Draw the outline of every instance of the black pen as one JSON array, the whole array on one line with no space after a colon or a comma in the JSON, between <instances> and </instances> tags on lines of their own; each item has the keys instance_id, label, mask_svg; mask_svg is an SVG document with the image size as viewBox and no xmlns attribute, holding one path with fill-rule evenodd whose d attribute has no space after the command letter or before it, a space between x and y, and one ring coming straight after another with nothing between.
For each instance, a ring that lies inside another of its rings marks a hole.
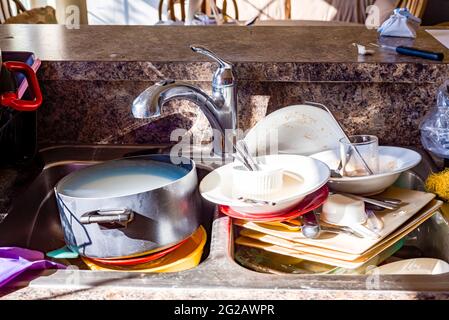
<instances>
[{"instance_id":1,"label":"black pen","mask_svg":"<svg viewBox=\"0 0 449 320\"><path fill-rule=\"evenodd\" d=\"M443 61L444 59L444 53L438 52L433 52L416 48L403 46L394 46L382 45L371 43L371 45L378 47L396 52L400 54L410 56L422 58L430 60L439 61Z\"/></svg>"}]
</instances>

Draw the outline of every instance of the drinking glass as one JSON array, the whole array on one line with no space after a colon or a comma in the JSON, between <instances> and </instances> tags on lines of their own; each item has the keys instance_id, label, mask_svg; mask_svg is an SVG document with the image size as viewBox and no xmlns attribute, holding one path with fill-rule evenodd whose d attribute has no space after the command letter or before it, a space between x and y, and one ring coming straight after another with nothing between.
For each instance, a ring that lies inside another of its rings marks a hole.
<instances>
[{"instance_id":1,"label":"drinking glass","mask_svg":"<svg viewBox=\"0 0 449 320\"><path fill-rule=\"evenodd\" d=\"M371 135L355 135L347 137L349 139L344 138L340 139L340 154L342 166L342 175L352 177L370 175L365 168L362 161L354 149L355 148L368 166L372 171L375 174L379 172L379 168L378 137Z\"/></svg>"}]
</instances>

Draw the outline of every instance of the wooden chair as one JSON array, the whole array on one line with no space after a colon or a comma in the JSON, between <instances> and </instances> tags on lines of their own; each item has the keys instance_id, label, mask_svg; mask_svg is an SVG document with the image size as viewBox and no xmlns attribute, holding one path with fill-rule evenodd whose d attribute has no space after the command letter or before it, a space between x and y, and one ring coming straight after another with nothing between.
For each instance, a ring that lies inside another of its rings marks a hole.
<instances>
[{"instance_id":1,"label":"wooden chair","mask_svg":"<svg viewBox=\"0 0 449 320\"><path fill-rule=\"evenodd\" d=\"M422 18L424 14L428 4L428 0L399 0L397 3L396 7L401 8L406 8L415 16L419 18Z\"/></svg>"},{"instance_id":2,"label":"wooden chair","mask_svg":"<svg viewBox=\"0 0 449 320\"><path fill-rule=\"evenodd\" d=\"M168 13L171 20L175 21L177 20L175 12L175 4L179 2L181 9L181 21L185 21L186 13L185 4L185 0L161 0L159 2L158 15L159 13L159 20L162 21L162 13L164 2L168 1ZM227 12L228 6L228 0L223 0L223 5L221 9L221 12L225 21L227 21L229 16ZM201 11L209 15L211 14L211 8L210 10L209 0L204 0L202 4ZM235 19L238 20L239 19L237 0L231 0L233 4L235 13Z\"/></svg>"},{"instance_id":3,"label":"wooden chair","mask_svg":"<svg viewBox=\"0 0 449 320\"><path fill-rule=\"evenodd\" d=\"M0 23L5 23L5 21L9 18L26 11L26 9L24 5L19 1L21 0L0 0ZM13 9L13 4L15 7L15 9Z\"/></svg>"},{"instance_id":4,"label":"wooden chair","mask_svg":"<svg viewBox=\"0 0 449 320\"><path fill-rule=\"evenodd\" d=\"M226 22L228 21L230 16L227 12L228 5L228 1L227 0L223 0L223 5L220 11L222 13L224 21ZM210 15L212 14L209 0L204 0L202 4L202 12L206 13L206 14ZM239 14L238 5L236 0L231 0L233 5L235 14L234 18L235 20L239 20Z\"/></svg>"},{"instance_id":5,"label":"wooden chair","mask_svg":"<svg viewBox=\"0 0 449 320\"><path fill-rule=\"evenodd\" d=\"M185 14L186 16L185 7L185 1L183 0L168 0L168 12L170 19L171 20L176 21L175 9L175 5L176 3L180 3L181 9L181 20L185 22ZM163 6L165 1L164 0L160 0L159 3L158 12L159 16L159 20L162 21L162 14Z\"/></svg>"},{"instance_id":6,"label":"wooden chair","mask_svg":"<svg viewBox=\"0 0 449 320\"><path fill-rule=\"evenodd\" d=\"M284 1L285 9L285 19L291 19L291 0L284 0L285 2Z\"/></svg>"}]
</instances>

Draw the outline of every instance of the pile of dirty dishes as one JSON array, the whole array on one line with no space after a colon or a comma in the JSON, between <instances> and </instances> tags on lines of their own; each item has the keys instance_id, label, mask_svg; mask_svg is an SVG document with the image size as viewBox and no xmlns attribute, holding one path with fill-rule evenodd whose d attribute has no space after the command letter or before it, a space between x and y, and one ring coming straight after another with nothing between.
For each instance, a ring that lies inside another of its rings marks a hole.
<instances>
[{"instance_id":1,"label":"pile of dirty dishes","mask_svg":"<svg viewBox=\"0 0 449 320\"><path fill-rule=\"evenodd\" d=\"M392 187L382 194L383 199L394 199L400 201L392 210L377 211L371 216L366 213L366 202L372 199L358 199L351 195L331 194L320 210L316 210L320 228L324 231L317 238L308 237L303 230L308 221L302 217L301 222L295 219L282 222L250 221L242 219L236 219L233 224L237 226L235 240L237 250L241 247L250 247L320 264L351 270L364 271L369 265L376 265L389 257L402 247L404 237L418 227L435 213L441 205L441 201L434 200L435 194Z\"/></svg>"},{"instance_id":2,"label":"pile of dirty dishes","mask_svg":"<svg viewBox=\"0 0 449 320\"><path fill-rule=\"evenodd\" d=\"M224 203L221 210L235 219L233 223L237 226L235 238L236 249L235 256L240 263L253 269L273 270L275 263L253 266L254 261L267 261L266 257L271 254L277 254L297 261L307 261L307 266L328 273L339 267L339 272L364 273L367 266L380 263L400 249L404 243L403 238L425 221L438 209L441 203L435 200L433 194L391 187L402 173L414 167L421 161L421 157L417 152L404 148L379 146L377 137L368 135L347 136L330 110L324 106L311 103L303 105L292 106L273 112L257 124L244 139L251 154L258 155L258 159L286 156L301 156L316 160L327 166L331 173L327 186L331 189L331 193L309 212L302 211L301 219L296 219L299 215L270 216L271 220L260 216L255 217L253 212L242 214L243 208L236 209ZM246 189L247 183L243 182L236 189L251 199L255 197L251 192L258 191L254 187ZM252 248L253 256L248 248Z\"/></svg>"}]
</instances>

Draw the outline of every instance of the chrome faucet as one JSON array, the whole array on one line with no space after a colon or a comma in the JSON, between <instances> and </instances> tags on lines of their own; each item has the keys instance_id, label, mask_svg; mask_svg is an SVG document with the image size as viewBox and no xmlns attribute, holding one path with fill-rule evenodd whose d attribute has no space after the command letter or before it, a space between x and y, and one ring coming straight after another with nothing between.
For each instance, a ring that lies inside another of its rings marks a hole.
<instances>
[{"instance_id":1,"label":"chrome faucet","mask_svg":"<svg viewBox=\"0 0 449 320\"><path fill-rule=\"evenodd\" d=\"M211 51L203 47L197 46L189 47L195 52L208 56L220 65L213 75L212 84L212 95L210 96L198 87L185 82L179 82L172 80L164 80L148 88L135 99L132 105L132 113L135 118L152 118L160 115L162 107L169 101L176 99L184 99L192 102L198 106L205 115L214 131L213 149L215 154L222 156L233 152L233 139L236 133L237 126L236 87L236 82L233 73L232 64L220 58ZM221 137L216 137L217 132Z\"/></svg>"}]
</instances>

